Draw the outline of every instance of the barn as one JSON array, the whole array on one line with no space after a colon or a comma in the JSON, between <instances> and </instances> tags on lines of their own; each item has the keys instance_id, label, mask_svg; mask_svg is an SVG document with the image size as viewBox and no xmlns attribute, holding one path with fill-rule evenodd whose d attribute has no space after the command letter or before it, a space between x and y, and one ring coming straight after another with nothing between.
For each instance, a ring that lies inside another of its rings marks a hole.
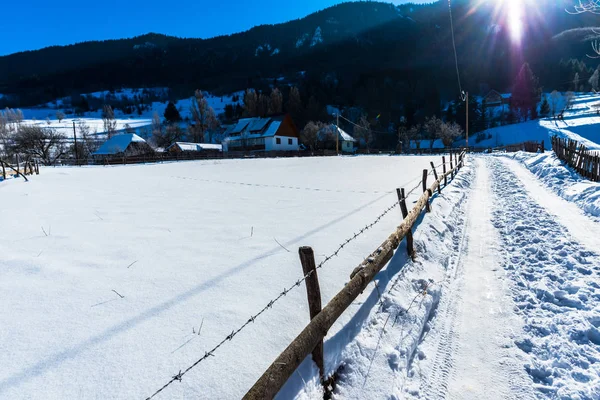
<instances>
[{"instance_id":1,"label":"barn","mask_svg":"<svg viewBox=\"0 0 600 400\"><path fill-rule=\"evenodd\" d=\"M132 133L127 133L125 134L119 134L114 136L105 142L93 155L102 157L111 156L137 156L149 154L153 154L155 152L148 143L144 139L137 135Z\"/></svg>"},{"instance_id":2,"label":"barn","mask_svg":"<svg viewBox=\"0 0 600 400\"><path fill-rule=\"evenodd\" d=\"M171 153L187 153L191 152L196 153L218 153L222 152L222 145L220 144L193 143L190 142L175 142L165 150Z\"/></svg>"}]
</instances>

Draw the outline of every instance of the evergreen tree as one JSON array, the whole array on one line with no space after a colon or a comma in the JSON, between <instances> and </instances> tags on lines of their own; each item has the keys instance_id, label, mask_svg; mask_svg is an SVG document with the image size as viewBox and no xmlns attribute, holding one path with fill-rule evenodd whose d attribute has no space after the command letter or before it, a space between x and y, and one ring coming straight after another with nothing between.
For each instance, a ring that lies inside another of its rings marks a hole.
<instances>
[{"instance_id":1,"label":"evergreen tree","mask_svg":"<svg viewBox=\"0 0 600 400\"><path fill-rule=\"evenodd\" d=\"M170 124L181 121L181 117L179 112L173 102L169 102L165 110L164 115L165 120Z\"/></svg>"},{"instance_id":2,"label":"evergreen tree","mask_svg":"<svg viewBox=\"0 0 600 400\"><path fill-rule=\"evenodd\" d=\"M532 119L537 116L537 103L541 93L541 89L539 86L538 78L532 72L528 63L524 63L514 82L512 97L511 102L513 112L517 121L526 121L531 116Z\"/></svg>"},{"instance_id":3,"label":"evergreen tree","mask_svg":"<svg viewBox=\"0 0 600 400\"><path fill-rule=\"evenodd\" d=\"M546 117L550 114L551 108L550 110L550 105L548 101L547 96L544 96L543 99L540 110L540 113L542 117Z\"/></svg>"},{"instance_id":4,"label":"evergreen tree","mask_svg":"<svg viewBox=\"0 0 600 400\"><path fill-rule=\"evenodd\" d=\"M600 68L599 66L594 72L588 81L591 86L593 91L595 92L598 91L599 82L600 78L600 72L598 68Z\"/></svg>"}]
</instances>

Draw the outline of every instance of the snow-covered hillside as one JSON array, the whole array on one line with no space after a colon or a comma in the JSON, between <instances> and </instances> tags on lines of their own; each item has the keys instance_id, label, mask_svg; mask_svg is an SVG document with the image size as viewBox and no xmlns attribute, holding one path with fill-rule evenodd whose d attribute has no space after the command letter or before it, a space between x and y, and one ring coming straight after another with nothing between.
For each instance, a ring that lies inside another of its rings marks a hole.
<instances>
[{"instance_id":1,"label":"snow-covered hillside","mask_svg":"<svg viewBox=\"0 0 600 400\"><path fill-rule=\"evenodd\" d=\"M57 101L42 105L38 107L22 109L25 119L47 120L48 119L52 120L56 119L56 110L66 111L74 109L66 103L69 99L57 99ZM243 97L243 92L238 92L223 96L215 96L209 93L204 93L207 99L209 104L215 111L218 115L224 113L226 105L232 105L241 104ZM168 101L162 102L152 102L151 106L144 110L140 116L136 111L129 115L125 115L121 110L115 110L115 116L120 119L126 120L151 119L155 111L162 117L166 108ZM134 97L142 95L142 89L121 89L117 92L111 92L107 91L91 93L86 95L101 100L108 96L112 99L134 99ZM176 106L180 112L182 118L191 117L190 107L192 103L193 95L192 93L189 98L182 99L175 102ZM101 118L102 111L101 108L93 112L87 112L81 117L88 118ZM156 90L167 90L165 89L157 88Z\"/></svg>"},{"instance_id":2,"label":"snow-covered hillside","mask_svg":"<svg viewBox=\"0 0 600 400\"><path fill-rule=\"evenodd\" d=\"M489 129L484 135L485 140L477 141L477 134L471 137L468 145L478 147L494 147L520 143L531 140L538 141L544 141L547 149L551 148L551 137L555 135L579 141L591 149L600 149L600 118L594 105L600 103L600 95L579 93L575 96L572 109L565 111L564 116L564 121L555 120L551 118L543 118L539 120ZM465 142L463 139L456 144L464 146ZM563 105L559 104L559 111Z\"/></svg>"}]
</instances>

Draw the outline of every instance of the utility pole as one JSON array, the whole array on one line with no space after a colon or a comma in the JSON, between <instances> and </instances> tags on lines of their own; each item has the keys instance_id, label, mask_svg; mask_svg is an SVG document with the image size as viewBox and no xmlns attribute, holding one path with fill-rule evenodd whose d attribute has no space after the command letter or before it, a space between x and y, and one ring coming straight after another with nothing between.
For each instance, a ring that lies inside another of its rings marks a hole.
<instances>
[{"instance_id":1,"label":"utility pole","mask_svg":"<svg viewBox=\"0 0 600 400\"><path fill-rule=\"evenodd\" d=\"M75 150L76 164L78 163L78 150L76 132L75 121L73 121L73 128L74 146Z\"/></svg>"},{"instance_id":2,"label":"utility pole","mask_svg":"<svg viewBox=\"0 0 600 400\"><path fill-rule=\"evenodd\" d=\"M470 93L466 92L466 144L467 150L468 152L469 144L469 94Z\"/></svg>"},{"instance_id":3,"label":"utility pole","mask_svg":"<svg viewBox=\"0 0 600 400\"><path fill-rule=\"evenodd\" d=\"M335 131L336 137L336 155L339 155L339 116L339 109L337 114L336 112L337 121L336 124L336 133Z\"/></svg>"}]
</instances>

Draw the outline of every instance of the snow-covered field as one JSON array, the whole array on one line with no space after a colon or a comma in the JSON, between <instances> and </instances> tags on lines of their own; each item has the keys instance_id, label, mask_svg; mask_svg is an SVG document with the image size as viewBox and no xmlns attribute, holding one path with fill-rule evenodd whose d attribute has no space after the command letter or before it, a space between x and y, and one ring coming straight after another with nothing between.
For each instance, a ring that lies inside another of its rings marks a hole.
<instances>
[{"instance_id":1,"label":"snow-covered field","mask_svg":"<svg viewBox=\"0 0 600 400\"><path fill-rule=\"evenodd\" d=\"M44 168L27 183L15 179L0 183L0 224L0 366L0 399L121 399L146 398L175 375L186 368L303 275L296 250L303 245L313 246L318 262L396 202L395 187L412 187L420 180L421 172L435 157L359 157L216 161L112 167ZM305 288L299 286L243 331L157 398L240 399L271 362L309 321ZM396 208L319 270L324 305L348 281L350 272L400 223L400 210ZM356 335L369 310L365 302L373 299L373 285L329 332L326 350L329 365ZM300 390L304 380L314 383L314 371L304 369L291 380L282 399Z\"/></svg>"}]
</instances>

